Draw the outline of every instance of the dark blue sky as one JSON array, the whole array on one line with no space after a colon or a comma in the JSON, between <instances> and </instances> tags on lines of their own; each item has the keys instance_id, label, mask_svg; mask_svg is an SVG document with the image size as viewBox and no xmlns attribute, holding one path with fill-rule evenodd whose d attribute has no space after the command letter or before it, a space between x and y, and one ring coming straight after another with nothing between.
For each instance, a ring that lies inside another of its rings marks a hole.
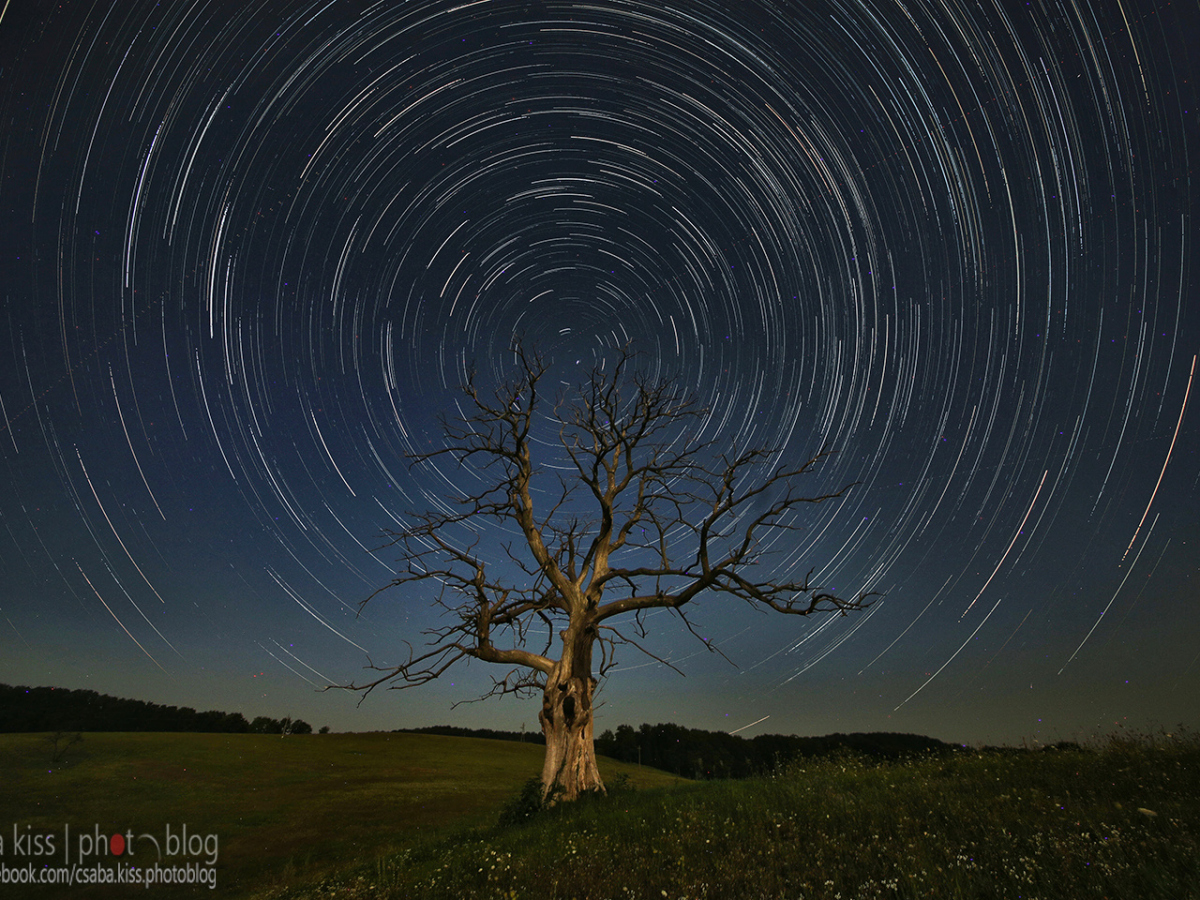
<instances>
[{"instance_id":1,"label":"dark blue sky","mask_svg":"<svg viewBox=\"0 0 1200 900\"><path fill-rule=\"evenodd\" d=\"M365 663L394 664L436 619L426 594L406 588L359 606L395 568L380 535L482 477L470 467L409 468L405 455L437 449L468 365L489 381L509 373L514 334L543 349L566 384L628 342L656 373L675 374L710 406L700 437L778 447L787 460L838 451L811 479L814 494L857 481L843 501L809 509L766 565L807 570L832 590L883 594L864 615L786 620L708 600L695 619L737 666L707 652L668 612L649 618L650 646L687 676L629 650L602 688L598 728L657 720L747 732L914 731L958 741L1052 739L1195 720L1200 684L1200 422L1194 378L1200 331L1195 218L1197 10L1184 4L1065 10L1050 4L697 3L417 3L277 2L10 4L0 16L0 682L68 687L362 730L437 723L536 728L536 703L505 701L449 708L491 683L480 663L421 690L358 697L316 688L361 677Z\"/></svg>"}]
</instances>

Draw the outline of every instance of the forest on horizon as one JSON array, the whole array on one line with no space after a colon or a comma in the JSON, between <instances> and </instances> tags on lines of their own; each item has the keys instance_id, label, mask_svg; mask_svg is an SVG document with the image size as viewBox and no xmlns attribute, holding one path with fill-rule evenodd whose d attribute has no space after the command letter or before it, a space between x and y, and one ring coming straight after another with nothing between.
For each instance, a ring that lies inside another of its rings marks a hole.
<instances>
[{"instance_id":1,"label":"forest on horizon","mask_svg":"<svg viewBox=\"0 0 1200 900\"><path fill-rule=\"evenodd\" d=\"M951 753L959 746L921 735L892 733L861 733L808 736L768 734L748 738L724 732L712 732L669 723L634 726L623 724L595 737L596 753L622 762L636 763L690 778L742 778L769 772L800 757L826 757L844 752L882 760L894 760L910 756ZM241 712L203 711L105 695L92 690L0 685L0 733L73 732L162 732L308 734L315 730L304 720L261 716L248 720ZM438 725L412 728L398 728L394 731L544 744L542 733Z\"/></svg>"}]
</instances>

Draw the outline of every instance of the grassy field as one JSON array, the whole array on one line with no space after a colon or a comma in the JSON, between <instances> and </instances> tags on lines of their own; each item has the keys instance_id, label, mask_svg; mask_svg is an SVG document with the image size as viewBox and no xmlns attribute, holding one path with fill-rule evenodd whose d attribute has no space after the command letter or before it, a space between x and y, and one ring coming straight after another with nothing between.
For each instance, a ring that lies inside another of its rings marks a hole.
<instances>
[{"instance_id":1,"label":"grassy field","mask_svg":"<svg viewBox=\"0 0 1200 900\"><path fill-rule=\"evenodd\" d=\"M737 782L691 783L635 766L601 762L610 785L629 775L635 788L549 810L518 826L498 827L498 812L540 767L541 747L471 739L399 734L302 736L94 734L71 752L62 768L51 767L44 735L0 735L0 834L5 840L3 862L13 865L12 827L62 831L63 822L108 832L157 832L186 823L190 831L220 837L217 891L117 888L32 890L0 887L3 896L105 897L226 896L282 900L341 898L825 898L1151 898L1200 900L1200 741L1193 737L1125 738L1091 749L961 753L885 765L854 757L796 763L771 777Z\"/></svg>"},{"instance_id":2,"label":"grassy field","mask_svg":"<svg viewBox=\"0 0 1200 900\"><path fill-rule=\"evenodd\" d=\"M972 752L885 765L850 757L797 764L769 778L629 792L549 811L516 828L463 831L452 842L417 842L401 852L322 883L275 893L276 900L342 898L689 898L821 898L825 900L872 900L876 898L1101 898L1181 900L1200 899L1200 741L1163 736L1157 741L1130 739L1087 750Z\"/></svg>"},{"instance_id":3,"label":"grassy field","mask_svg":"<svg viewBox=\"0 0 1200 900\"><path fill-rule=\"evenodd\" d=\"M543 748L538 745L412 734L350 734L278 736L199 734L95 734L88 734L55 765L46 734L0 735L0 838L5 843L0 863L24 866L32 857L14 852L13 832L55 836L53 865L61 863L64 842L76 857L81 834L150 833L163 842L167 825L177 835L184 824L191 835L218 836L217 891L157 886L144 896L246 896L283 885L320 880L325 875L412 845L427 835L496 822L496 810L541 768ZM110 897L129 895L132 887L15 888L0 885L0 896ZM626 773L645 787L675 783L679 779L647 769L602 762L605 778ZM70 825L70 840L63 842L64 825Z\"/></svg>"}]
</instances>

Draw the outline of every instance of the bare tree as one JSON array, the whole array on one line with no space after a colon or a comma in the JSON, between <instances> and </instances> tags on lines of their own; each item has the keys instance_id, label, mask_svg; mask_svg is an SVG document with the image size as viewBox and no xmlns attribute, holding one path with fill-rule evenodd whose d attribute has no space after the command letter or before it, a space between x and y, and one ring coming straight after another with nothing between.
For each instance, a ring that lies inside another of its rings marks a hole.
<instances>
[{"instance_id":1,"label":"bare tree","mask_svg":"<svg viewBox=\"0 0 1200 900\"><path fill-rule=\"evenodd\" d=\"M463 389L472 411L445 423L445 449L413 457L418 465L444 456L473 467L484 478L478 491L455 498L455 505L410 516L411 526L390 535L386 547L400 547L404 556L395 578L365 601L390 588L430 582L449 622L426 633L428 644L397 666L371 666L381 677L349 688L367 693L386 682L398 689L436 680L459 661L474 659L510 667L487 694L542 695L541 723L547 744L541 784L567 800L603 787L593 750L593 692L623 644L660 659L641 643L647 610L671 609L694 635L687 606L703 594L731 597L762 609L803 616L822 611L845 612L867 606L868 594L847 600L812 586L807 575L765 581L753 577L767 542L795 526L796 508L841 496L846 489L811 497L798 492L796 484L825 454L798 465L777 464L777 453L763 449L739 449L689 438L705 409L673 379L656 380L635 369L633 354L623 350L609 372L598 366L584 383L547 406L541 392L549 364L538 354L516 346L517 376L485 395L473 374ZM497 544L496 530L508 536Z\"/></svg>"}]
</instances>

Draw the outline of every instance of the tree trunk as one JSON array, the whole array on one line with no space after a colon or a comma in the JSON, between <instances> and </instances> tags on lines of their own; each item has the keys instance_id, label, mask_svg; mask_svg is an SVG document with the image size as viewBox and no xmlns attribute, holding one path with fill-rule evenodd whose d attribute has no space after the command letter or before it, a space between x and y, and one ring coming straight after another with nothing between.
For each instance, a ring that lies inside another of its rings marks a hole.
<instances>
[{"instance_id":1,"label":"tree trunk","mask_svg":"<svg viewBox=\"0 0 1200 900\"><path fill-rule=\"evenodd\" d=\"M596 763L593 740L593 721L592 698L595 681L586 669L583 674L552 675L545 689L542 709L539 716L546 741L546 752L542 776L543 796L548 796L555 787L559 790L558 799L574 800L582 793L605 790Z\"/></svg>"}]
</instances>

